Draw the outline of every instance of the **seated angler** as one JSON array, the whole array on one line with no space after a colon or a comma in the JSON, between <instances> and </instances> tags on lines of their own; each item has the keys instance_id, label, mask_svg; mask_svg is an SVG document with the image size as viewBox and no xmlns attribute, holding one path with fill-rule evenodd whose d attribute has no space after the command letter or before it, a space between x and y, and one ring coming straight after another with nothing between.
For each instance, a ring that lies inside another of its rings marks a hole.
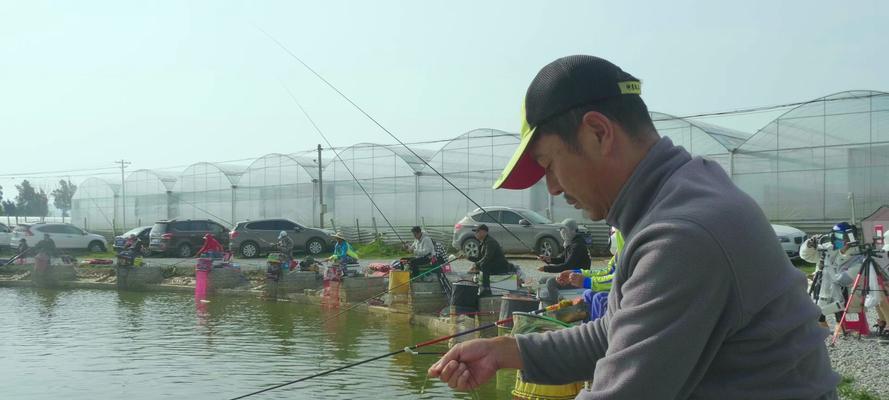
<instances>
[{"instance_id":1,"label":"seated angler","mask_svg":"<svg viewBox=\"0 0 889 400\"><path fill-rule=\"evenodd\" d=\"M477 257L467 257L468 260L473 262L473 266L469 272L472 273L481 273L481 296L488 296L492 295L490 282L491 275L506 274L513 270L512 266L507 260L499 243L490 235L487 225L481 224L474 230L476 239L480 242Z\"/></svg>"},{"instance_id":2,"label":"seated angler","mask_svg":"<svg viewBox=\"0 0 889 400\"><path fill-rule=\"evenodd\" d=\"M564 242L564 250L561 255L557 257L541 256L538 259L548 264L537 269L542 272L557 273L584 269L588 269L591 264L591 259L584 240L582 236L577 233L578 226L575 220L571 219L567 219L562 222L563 227L560 230L560 234ZM559 290L573 287L566 283L560 283L556 277L543 277L539 282L546 285L546 291L541 293L541 302L548 306L557 303L559 299Z\"/></svg>"}]
</instances>

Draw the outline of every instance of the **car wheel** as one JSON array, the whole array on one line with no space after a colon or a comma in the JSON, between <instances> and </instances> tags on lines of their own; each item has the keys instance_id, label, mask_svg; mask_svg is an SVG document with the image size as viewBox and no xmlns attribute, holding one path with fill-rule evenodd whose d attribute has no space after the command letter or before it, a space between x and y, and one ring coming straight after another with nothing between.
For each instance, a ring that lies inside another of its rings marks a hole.
<instances>
[{"instance_id":1,"label":"car wheel","mask_svg":"<svg viewBox=\"0 0 889 400\"><path fill-rule=\"evenodd\" d=\"M323 252L325 247L322 240L317 238L313 238L308 241L306 245L306 252L310 255L315 255L319 254Z\"/></svg>"},{"instance_id":2,"label":"car wheel","mask_svg":"<svg viewBox=\"0 0 889 400\"><path fill-rule=\"evenodd\" d=\"M177 255L181 258L187 258L192 256L193 252L193 251L190 245L186 243L181 243L177 248Z\"/></svg>"},{"instance_id":3,"label":"car wheel","mask_svg":"<svg viewBox=\"0 0 889 400\"><path fill-rule=\"evenodd\" d=\"M463 254L467 257L477 257L479 252L479 241L474 238L468 238L462 243L461 248Z\"/></svg>"},{"instance_id":4,"label":"car wheel","mask_svg":"<svg viewBox=\"0 0 889 400\"><path fill-rule=\"evenodd\" d=\"M88 247L88 251L95 253L99 253L107 251L106 250L105 245L98 241L94 241L90 243Z\"/></svg>"},{"instance_id":5,"label":"car wheel","mask_svg":"<svg viewBox=\"0 0 889 400\"><path fill-rule=\"evenodd\" d=\"M545 237L540 240L538 244L538 254L541 255L551 257L557 255L560 249L558 243L555 239L549 237Z\"/></svg>"},{"instance_id":6,"label":"car wheel","mask_svg":"<svg viewBox=\"0 0 889 400\"><path fill-rule=\"evenodd\" d=\"M240 253L242 257L247 258L253 258L259 256L260 251L259 247L256 243L252 242L244 242L240 247Z\"/></svg>"}]
</instances>

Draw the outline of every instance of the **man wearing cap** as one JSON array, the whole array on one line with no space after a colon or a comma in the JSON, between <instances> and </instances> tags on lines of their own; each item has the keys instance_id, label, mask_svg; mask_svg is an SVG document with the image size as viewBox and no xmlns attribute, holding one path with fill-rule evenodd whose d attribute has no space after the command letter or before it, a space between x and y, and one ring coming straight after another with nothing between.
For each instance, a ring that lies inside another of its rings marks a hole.
<instances>
[{"instance_id":1,"label":"man wearing cap","mask_svg":"<svg viewBox=\"0 0 889 400\"><path fill-rule=\"evenodd\" d=\"M545 176L550 194L564 194L568 203L586 212L593 220L604 220L624 234L625 244L608 298L607 312L601 319L576 327L552 332L475 340L458 344L429 369L430 376L437 377L459 390L469 390L489 380L500 368L519 368L525 381L551 385L592 379L591 387L577 395L579 399L668 399L683 398L760 399L835 399L839 376L832 371L824 340L829 332L817 325L819 310L806 295L806 277L789 263L760 207L736 186L716 162L694 156L657 134L642 98L640 81L606 60L590 56L567 56L544 67L529 86L524 103L525 116L520 147L494 187L508 189L526 189Z\"/></svg>"},{"instance_id":2,"label":"man wearing cap","mask_svg":"<svg viewBox=\"0 0 889 400\"><path fill-rule=\"evenodd\" d=\"M511 272L511 267L504 254L499 242L489 235L489 230L486 224L481 224L474 230L476 239L480 242L477 256L466 258L474 264L469 272L480 272L482 288L480 294L482 296L491 295L490 282L490 275L503 274Z\"/></svg>"}]
</instances>

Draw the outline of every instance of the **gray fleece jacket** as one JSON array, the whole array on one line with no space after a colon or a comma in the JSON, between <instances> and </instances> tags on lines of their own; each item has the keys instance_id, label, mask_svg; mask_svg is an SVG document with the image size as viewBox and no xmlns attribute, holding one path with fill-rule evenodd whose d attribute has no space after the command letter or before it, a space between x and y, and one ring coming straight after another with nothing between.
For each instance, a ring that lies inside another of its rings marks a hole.
<instances>
[{"instance_id":1,"label":"gray fleece jacket","mask_svg":"<svg viewBox=\"0 0 889 400\"><path fill-rule=\"evenodd\" d=\"M673 145L669 138L661 138L639 165L621 191L606 220L623 233L626 241L609 297L607 314L602 319L573 328L540 334L519 335L517 339L524 365L523 378L532 383L557 384L593 379L590 391L582 391L578 399L819 399L834 399L839 376L832 371L824 340L829 332L817 325L820 312L807 295L805 275L790 264L763 212L751 198L737 188L717 163L697 157L693 158L682 148Z\"/></svg>"}]
</instances>

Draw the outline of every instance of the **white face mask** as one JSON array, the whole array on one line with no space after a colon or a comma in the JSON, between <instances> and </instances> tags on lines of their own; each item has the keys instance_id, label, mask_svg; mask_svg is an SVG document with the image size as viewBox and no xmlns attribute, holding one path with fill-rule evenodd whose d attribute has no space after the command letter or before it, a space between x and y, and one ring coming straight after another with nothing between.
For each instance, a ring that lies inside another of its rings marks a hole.
<instances>
[{"instance_id":1,"label":"white face mask","mask_svg":"<svg viewBox=\"0 0 889 400\"><path fill-rule=\"evenodd\" d=\"M610 237L610 253L615 256L617 255L618 251L618 247L617 243L616 234L612 234Z\"/></svg>"},{"instance_id":2,"label":"white face mask","mask_svg":"<svg viewBox=\"0 0 889 400\"><path fill-rule=\"evenodd\" d=\"M567 229L563 228L559 230L561 238L561 239L566 242L569 240Z\"/></svg>"}]
</instances>

